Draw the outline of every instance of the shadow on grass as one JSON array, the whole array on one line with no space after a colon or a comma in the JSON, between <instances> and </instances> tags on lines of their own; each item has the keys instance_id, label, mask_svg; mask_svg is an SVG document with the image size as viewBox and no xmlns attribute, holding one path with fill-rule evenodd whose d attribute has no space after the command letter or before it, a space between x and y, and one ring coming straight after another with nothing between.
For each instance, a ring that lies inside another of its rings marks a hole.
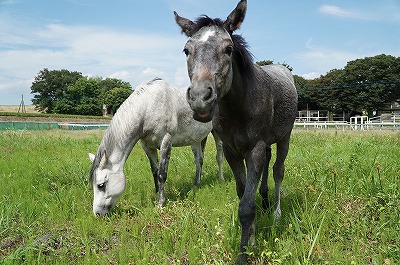
<instances>
[{"instance_id":1,"label":"shadow on grass","mask_svg":"<svg viewBox=\"0 0 400 265\"><path fill-rule=\"evenodd\" d=\"M265 234L266 240L271 237L280 237L281 234L284 233L287 228L291 222L293 217L293 214L304 208L305 201L304 194L305 193L297 189L286 194L281 194L281 208L282 214L280 220L274 220L273 211L274 213L274 206L276 202L274 194L275 190L270 190L269 194L270 206L267 210L263 210L261 206L261 197L258 193L256 196L257 213L256 222L257 231L260 233Z\"/></svg>"}]
</instances>

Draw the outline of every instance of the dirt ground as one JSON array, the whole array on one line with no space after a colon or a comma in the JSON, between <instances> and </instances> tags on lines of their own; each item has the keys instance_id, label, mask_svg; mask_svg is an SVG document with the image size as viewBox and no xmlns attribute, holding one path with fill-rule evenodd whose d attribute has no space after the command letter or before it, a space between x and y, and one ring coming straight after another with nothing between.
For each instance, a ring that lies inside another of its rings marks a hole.
<instances>
[{"instance_id":1,"label":"dirt ground","mask_svg":"<svg viewBox=\"0 0 400 265\"><path fill-rule=\"evenodd\" d=\"M20 106L16 105L1 105L0 108L0 112L18 112L20 110ZM25 109L26 113L38 113L37 109L36 111L35 108L35 107L31 105L27 105L29 106L25 106Z\"/></svg>"},{"instance_id":2,"label":"dirt ground","mask_svg":"<svg viewBox=\"0 0 400 265\"><path fill-rule=\"evenodd\" d=\"M111 121L107 119L92 119L70 118L66 118L44 117L29 117L7 116L2 116L0 115L0 122L46 122L69 123L84 123L103 124L107 124ZM0 113L1 115L1 112L15 112L17 113L19 109L19 106L0 106ZM35 110L34 106L25 106L26 112L27 113L39 113L39 112Z\"/></svg>"}]
</instances>

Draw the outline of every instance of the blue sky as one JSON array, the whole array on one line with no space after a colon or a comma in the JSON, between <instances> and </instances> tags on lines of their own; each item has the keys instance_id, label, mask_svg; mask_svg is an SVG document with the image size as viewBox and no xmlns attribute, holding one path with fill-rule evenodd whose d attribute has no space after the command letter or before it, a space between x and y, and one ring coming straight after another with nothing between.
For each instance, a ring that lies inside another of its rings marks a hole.
<instances>
[{"instance_id":1,"label":"blue sky","mask_svg":"<svg viewBox=\"0 0 400 265\"><path fill-rule=\"evenodd\" d=\"M52 70L67 69L71 71L78 71L87 76L115 77L131 83L132 87L158 76L179 87L185 88L189 83L187 75L185 57L182 50L186 37L182 35L174 20L173 11L175 10L182 16L193 19L203 14L224 19L236 5L239 0L148 0L144 1L132 0L0 0L0 105L19 105L23 93L26 104L31 104L30 87L35 76L44 68ZM287 63L293 67L293 73L308 78L314 78L335 68L343 68L348 61L384 53L400 57L400 0L320 0L296 1L248 0L247 16L239 32L247 41L256 61L272 60L276 63Z\"/></svg>"}]
</instances>

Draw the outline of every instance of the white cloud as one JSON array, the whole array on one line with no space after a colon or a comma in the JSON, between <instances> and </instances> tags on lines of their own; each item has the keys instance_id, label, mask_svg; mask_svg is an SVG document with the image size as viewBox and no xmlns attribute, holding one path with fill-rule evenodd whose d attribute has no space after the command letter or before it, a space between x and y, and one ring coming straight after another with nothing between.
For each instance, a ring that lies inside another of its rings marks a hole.
<instances>
[{"instance_id":1,"label":"white cloud","mask_svg":"<svg viewBox=\"0 0 400 265\"><path fill-rule=\"evenodd\" d=\"M340 7L332 5L323 5L317 10L322 13L335 16L351 18L365 18L363 14L357 11L344 9Z\"/></svg>"},{"instance_id":2,"label":"white cloud","mask_svg":"<svg viewBox=\"0 0 400 265\"><path fill-rule=\"evenodd\" d=\"M113 78L124 80L129 80L133 78L133 74L131 72L127 71L119 71L114 73L113 73L108 76L108 77Z\"/></svg>"},{"instance_id":3,"label":"white cloud","mask_svg":"<svg viewBox=\"0 0 400 265\"><path fill-rule=\"evenodd\" d=\"M312 79L320 76L325 74L329 71L333 69L342 69L347 63L347 62L358 58L362 58L368 55L327 47L315 45L313 44L313 40L314 39L310 38L305 45L306 50L298 53L293 56L294 65L301 64L303 73L294 73L302 76L307 79Z\"/></svg>"},{"instance_id":4,"label":"white cloud","mask_svg":"<svg viewBox=\"0 0 400 265\"><path fill-rule=\"evenodd\" d=\"M1 0L0 3L0 5L11 5L16 4L20 2L19 0Z\"/></svg>"},{"instance_id":5,"label":"white cloud","mask_svg":"<svg viewBox=\"0 0 400 265\"><path fill-rule=\"evenodd\" d=\"M186 63L184 61L181 66L177 67L175 74L175 78L174 83L180 88L187 88L189 85L190 81L188 75Z\"/></svg>"},{"instance_id":6,"label":"white cloud","mask_svg":"<svg viewBox=\"0 0 400 265\"><path fill-rule=\"evenodd\" d=\"M309 73L303 74L301 75L303 78L311 80L312 79L313 79L317 78L321 75L315 72L311 72Z\"/></svg>"},{"instance_id":7,"label":"white cloud","mask_svg":"<svg viewBox=\"0 0 400 265\"><path fill-rule=\"evenodd\" d=\"M166 35L121 31L110 28L91 26L71 26L59 24L50 24L37 30L18 30L14 27L10 26L0 31L0 56L1 60L0 69L0 79L1 83L0 90L0 101L5 102L4 94L8 96L14 91L17 99L8 99L14 101L19 99L21 94L31 97L30 88L32 80L42 68L56 69L65 69L82 72L84 75L120 78L125 81L130 82L133 87L142 82L157 76L164 78L169 76L169 81L173 83L177 65L185 59L180 52L184 41L174 36L170 37ZM7 44L2 40L7 38Z\"/></svg>"},{"instance_id":8,"label":"white cloud","mask_svg":"<svg viewBox=\"0 0 400 265\"><path fill-rule=\"evenodd\" d=\"M141 75L145 76L154 77L158 77L162 78L165 77L165 73L163 71L153 68L149 68L149 67L145 69L141 72Z\"/></svg>"},{"instance_id":9,"label":"white cloud","mask_svg":"<svg viewBox=\"0 0 400 265\"><path fill-rule=\"evenodd\" d=\"M358 19L372 21L385 21L391 23L396 23L400 22L400 8L399 4L389 1L383 1L373 7L354 10L346 9L338 6L332 5L323 5L318 8L318 11L321 13L333 16L348 18Z\"/></svg>"}]
</instances>

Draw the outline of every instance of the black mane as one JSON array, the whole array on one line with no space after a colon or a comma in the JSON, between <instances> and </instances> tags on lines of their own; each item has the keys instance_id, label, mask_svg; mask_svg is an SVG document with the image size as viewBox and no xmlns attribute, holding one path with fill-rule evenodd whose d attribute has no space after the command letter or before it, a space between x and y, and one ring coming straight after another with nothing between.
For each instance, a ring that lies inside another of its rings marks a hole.
<instances>
[{"instance_id":1,"label":"black mane","mask_svg":"<svg viewBox=\"0 0 400 265\"><path fill-rule=\"evenodd\" d=\"M244 76L253 77L254 73L253 60L253 56L248 49L248 45L244 38L240 35L235 34L231 34L231 37L234 44L233 59L237 66L240 72ZM218 18L213 19L205 15L198 17L194 23L191 29L190 36L192 36L202 28L209 26L216 26L221 28L225 28L224 22Z\"/></svg>"},{"instance_id":2,"label":"black mane","mask_svg":"<svg viewBox=\"0 0 400 265\"><path fill-rule=\"evenodd\" d=\"M213 19L205 15L202 15L195 21L193 26L191 28L190 36L194 35L197 32L202 28L208 26L216 26L222 28L224 28L224 23L221 19L217 18Z\"/></svg>"},{"instance_id":3,"label":"black mane","mask_svg":"<svg viewBox=\"0 0 400 265\"><path fill-rule=\"evenodd\" d=\"M91 171L90 169L89 183L92 184L93 184L94 179L94 175L95 171L99 166L102 158L105 153L105 149L103 143L102 143L99 148L96 155L94 160L92 164Z\"/></svg>"}]
</instances>

